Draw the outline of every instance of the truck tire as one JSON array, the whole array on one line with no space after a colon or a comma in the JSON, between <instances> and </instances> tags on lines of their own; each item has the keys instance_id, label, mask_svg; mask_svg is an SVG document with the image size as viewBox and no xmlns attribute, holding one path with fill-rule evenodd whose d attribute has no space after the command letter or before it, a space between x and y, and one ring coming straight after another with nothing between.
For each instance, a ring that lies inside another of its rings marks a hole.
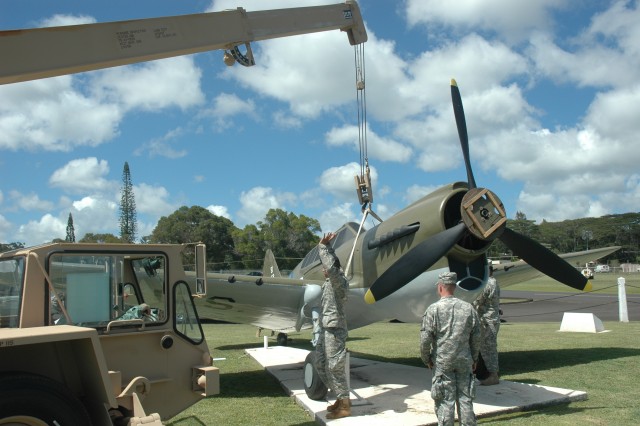
<instances>
[{"instance_id":1,"label":"truck tire","mask_svg":"<svg viewBox=\"0 0 640 426\"><path fill-rule=\"evenodd\" d=\"M303 370L303 378L306 395L313 400L320 400L324 399L328 391L327 387L321 379L315 366L315 351L311 350L308 354L305 360Z\"/></svg>"},{"instance_id":2,"label":"truck tire","mask_svg":"<svg viewBox=\"0 0 640 426\"><path fill-rule=\"evenodd\" d=\"M83 404L66 386L59 382L44 376L26 373L13 373L0 376L0 424L23 425L31 426L44 424L52 426L58 426L91 425L91 420Z\"/></svg>"}]
</instances>

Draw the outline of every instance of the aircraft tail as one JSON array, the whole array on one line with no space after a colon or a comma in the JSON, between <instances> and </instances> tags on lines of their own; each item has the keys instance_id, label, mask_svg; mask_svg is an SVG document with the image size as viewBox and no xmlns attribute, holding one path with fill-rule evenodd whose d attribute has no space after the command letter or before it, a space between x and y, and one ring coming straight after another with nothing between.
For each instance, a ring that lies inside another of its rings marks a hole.
<instances>
[{"instance_id":1,"label":"aircraft tail","mask_svg":"<svg viewBox=\"0 0 640 426\"><path fill-rule=\"evenodd\" d=\"M279 269L275 258L273 253L271 249L267 249L265 256L262 273L264 277L280 277L282 276Z\"/></svg>"}]
</instances>

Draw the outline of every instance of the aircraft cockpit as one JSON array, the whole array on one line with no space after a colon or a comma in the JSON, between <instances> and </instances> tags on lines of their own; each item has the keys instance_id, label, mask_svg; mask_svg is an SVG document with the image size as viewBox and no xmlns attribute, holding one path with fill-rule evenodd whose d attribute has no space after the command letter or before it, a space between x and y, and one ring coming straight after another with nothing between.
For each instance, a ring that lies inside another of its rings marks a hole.
<instances>
[{"instance_id":1,"label":"aircraft cockpit","mask_svg":"<svg viewBox=\"0 0 640 426\"><path fill-rule=\"evenodd\" d=\"M344 244L351 244L357 233L359 225L353 221L345 224L336 232L336 236L332 243L333 250L336 250ZM319 251L316 245L307 255L303 260L300 267L300 271L306 271L307 269L320 263Z\"/></svg>"}]
</instances>

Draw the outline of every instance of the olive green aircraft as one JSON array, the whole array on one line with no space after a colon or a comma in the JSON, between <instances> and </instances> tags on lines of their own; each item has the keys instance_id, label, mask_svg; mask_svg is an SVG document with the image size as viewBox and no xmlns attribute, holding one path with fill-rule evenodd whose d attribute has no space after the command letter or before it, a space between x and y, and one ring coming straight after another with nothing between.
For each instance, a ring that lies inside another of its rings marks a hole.
<instances>
[{"instance_id":1,"label":"olive green aircraft","mask_svg":"<svg viewBox=\"0 0 640 426\"><path fill-rule=\"evenodd\" d=\"M496 239L501 240L521 261L497 265L494 275L502 285L512 284L545 274L574 289L588 291L591 283L577 270L588 261L601 258L620 248L614 247L557 255L537 242L508 228L504 205L493 191L476 186L471 164L466 124L460 92L453 79L451 89L453 108L467 174L467 181L451 183L427 195L370 229L365 230L356 222L347 223L338 230L332 245L351 284L346 309L348 328L354 329L382 320L396 319L405 322L420 322L427 307L439 299L436 284L440 272L455 271L458 277L456 296L471 302L481 293L489 276L487 252ZM202 317L238 323L252 324L258 327L279 332L278 343L287 344L287 333L312 327L312 319L318 308L324 278L317 246L307 255L287 277L281 276L273 255L268 251L262 276L231 275L222 273L208 273L207 278L207 296L197 301Z\"/></svg>"}]
</instances>

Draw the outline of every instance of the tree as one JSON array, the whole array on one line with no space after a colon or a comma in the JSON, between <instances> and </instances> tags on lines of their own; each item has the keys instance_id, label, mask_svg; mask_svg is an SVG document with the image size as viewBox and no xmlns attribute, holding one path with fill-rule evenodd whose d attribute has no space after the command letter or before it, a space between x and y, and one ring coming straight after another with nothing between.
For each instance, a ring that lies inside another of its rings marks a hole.
<instances>
[{"instance_id":1,"label":"tree","mask_svg":"<svg viewBox=\"0 0 640 426\"><path fill-rule=\"evenodd\" d=\"M125 242L120 238L112 234L108 233L99 234L87 233L78 241L81 243L120 243Z\"/></svg>"},{"instance_id":2,"label":"tree","mask_svg":"<svg viewBox=\"0 0 640 426\"><path fill-rule=\"evenodd\" d=\"M68 242L72 242L72 243L76 241L72 214L70 212L69 214L68 221L66 231L66 236L65 241Z\"/></svg>"},{"instance_id":3,"label":"tree","mask_svg":"<svg viewBox=\"0 0 640 426\"><path fill-rule=\"evenodd\" d=\"M26 247L25 246L25 244L21 242L12 242L10 243L0 243L0 253L14 250L18 249Z\"/></svg>"},{"instance_id":4,"label":"tree","mask_svg":"<svg viewBox=\"0 0 640 426\"><path fill-rule=\"evenodd\" d=\"M123 184L121 190L120 215L120 237L124 242L135 243L137 229L136 208L135 200L128 162L125 162L122 176Z\"/></svg>"},{"instance_id":5,"label":"tree","mask_svg":"<svg viewBox=\"0 0 640 426\"><path fill-rule=\"evenodd\" d=\"M264 244L260 231L255 224L248 224L242 229L237 229L232 233L236 253L241 260L241 262L238 266L238 268L250 269L262 269L265 251Z\"/></svg>"},{"instance_id":6,"label":"tree","mask_svg":"<svg viewBox=\"0 0 640 426\"><path fill-rule=\"evenodd\" d=\"M183 206L167 217L161 217L149 238L150 243L187 243L204 242L207 247L207 262L215 264L214 269L228 269L236 256L232 232L237 229L231 220L215 215L205 208L198 206L187 207Z\"/></svg>"},{"instance_id":7,"label":"tree","mask_svg":"<svg viewBox=\"0 0 640 426\"><path fill-rule=\"evenodd\" d=\"M263 222L258 222L265 250L269 248L273 251L274 255L279 261L279 265L281 269L293 269L297 264L318 242L317 234L322 230L318 221L303 215L297 216L293 213L285 211L281 209L270 209L267 213Z\"/></svg>"}]
</instances>

